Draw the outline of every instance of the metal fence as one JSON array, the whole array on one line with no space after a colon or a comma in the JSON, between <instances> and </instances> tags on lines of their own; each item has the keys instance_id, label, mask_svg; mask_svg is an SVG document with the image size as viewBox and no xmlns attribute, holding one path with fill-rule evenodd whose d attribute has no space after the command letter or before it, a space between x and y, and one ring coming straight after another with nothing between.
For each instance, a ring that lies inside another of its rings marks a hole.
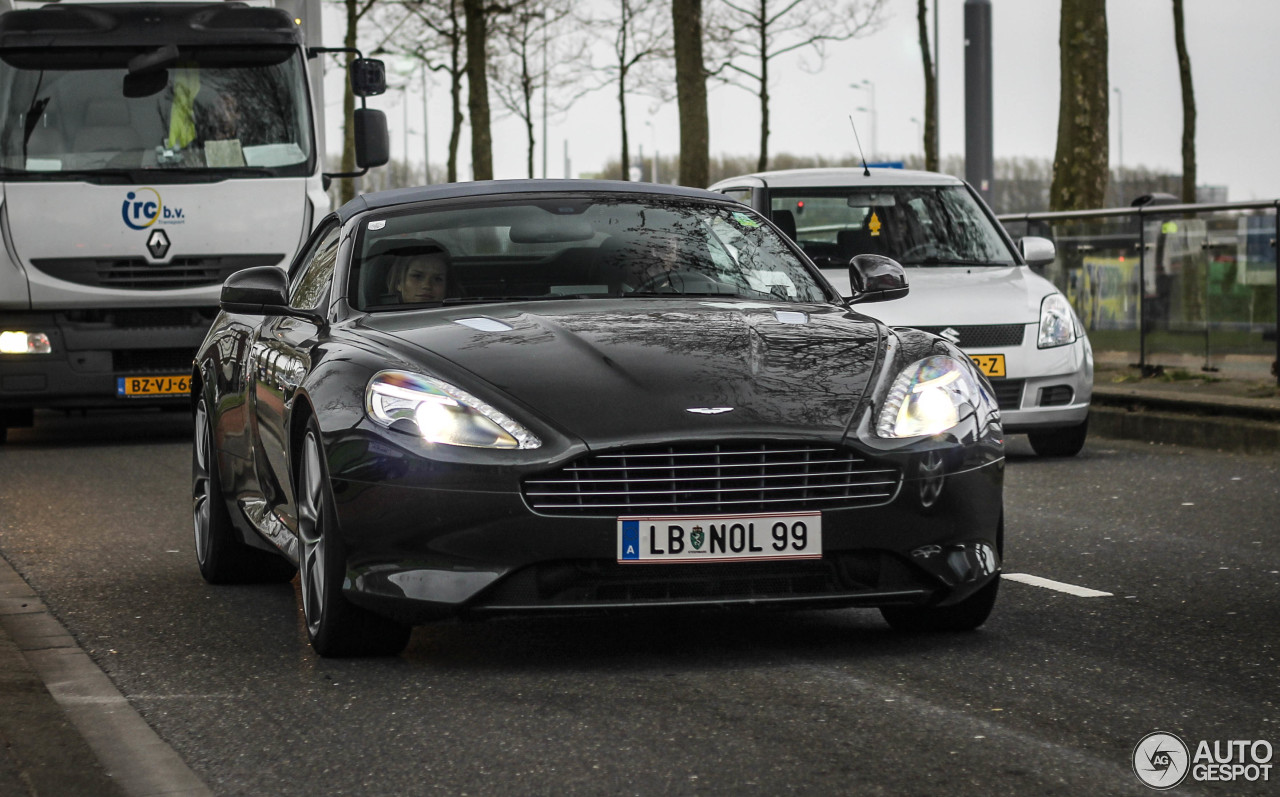
<instances>
[{"instance_id":1,"label":"metal fence","mask_svg":"<svg viewBox=\"0 0 1280 797\"><path fill-rule=\"evenodd\" d=\"M999 216L1014 239L1030 234L1054 240L1058 252L1055 262L1041 270L1071 301L1087 329L1096 354L1116 360L1124 357L1147 373L1167 368L1209 371L1229 370L1238 375L1280 379L1275 369L1280 356L1277 326L1280 304L1277 294L1277 245L1280 200L1215 204L1183 204L1072 212L1016 214Z\"/></svg>"}]
</instances>

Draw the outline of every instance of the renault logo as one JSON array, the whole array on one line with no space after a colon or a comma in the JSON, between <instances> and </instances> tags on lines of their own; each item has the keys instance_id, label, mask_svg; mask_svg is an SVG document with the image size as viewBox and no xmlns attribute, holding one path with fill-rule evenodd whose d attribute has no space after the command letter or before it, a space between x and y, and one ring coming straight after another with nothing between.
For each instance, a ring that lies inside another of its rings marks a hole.
<instances>
[{"instance_id":1,"label":"renault logo","mask_svg":"<svg viewBox=\"0 0 1280 797\"><path fill-rule=\"evenodd\" d=\"M155 229L147 236L146 247L152 258L156 260L163 259L167 253L170 247L170 242L168 237L163 229Z\"/></svg>"}]
</instances>

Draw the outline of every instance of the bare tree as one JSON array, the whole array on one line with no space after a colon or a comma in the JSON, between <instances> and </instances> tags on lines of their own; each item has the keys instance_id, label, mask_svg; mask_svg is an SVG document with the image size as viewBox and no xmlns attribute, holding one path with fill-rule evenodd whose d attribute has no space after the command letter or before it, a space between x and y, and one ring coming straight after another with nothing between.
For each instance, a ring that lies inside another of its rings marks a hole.
<instances>
[{"instance_id":1,"label":"bare tree","mask_svg":"<svg viewBox=\"0 0 1280 797\"><path fill-rule=\"evenodd\" d=\"M497 30L502 52L494 55L492 89L503 107L521 120L527 133L527 176L534 177L535 134L535 95L541 90L544 114L562 115L587 89L583 88L583 68L586 64L587 44L585 37L575 36L569 28L573 21L571 0L532 0L519 11L506 18Z\"/></svg>"},{"instance_id":2,"label":"bare tree","mask_svg":"<svg viewBox=\"0 0 1280 797\"><path fill-rule=\"evenodd\" d=\"M1109 175L1109 83L1107 67L1108 39L1105 0L1062 0L1060 24L1061 85L1058 134L1050 199L1050 210L1077 210L1101 207L1105 198Z\"/></svg>"},{"instance_id":3,"label":"bare tree","mask_svg":"<svg viewBox=\"0 0 1280 797\"><path fill-rule=\"evenodd\" d=\"M814 0L721 0L726 13L719 25L723 26L719 32L733 46L725 74L727 81L757 93L761 114L759 170L768 169L770 64L780 56L803 50L815 54L820 63L825 58L825 46L828 42L848 40L874 31L879 25L886 0L851 0L839 7Z\"/></svg>"},{"instance_id":4,"label":"bare tree","mask_svg":"<svg viewBox=\"0 0 1280 797\"><path fill-rule=\"evenodd\" d=\"M609 43L609 60L597 69L603 80L597 88L613 87L618 104L620 121L620 179L628 181L630 159L627 109L627 97L633 93L645 93L661 97L671 84L670 77L662 74L662 65L671 55L671 45L666 24L664 0L612 0L609 15L592 19L591 26L598 36Z\"/></svg>"},{"instance_id":5,"label":"bare tree","mask_svg":"<svg viewBox=\"0 0 1280 797\"><path fill-rule=\"evenodd\" d=\"M462 109L462 85L467 65L464 55L465 33L461 0L404 0L403 5L409 15L407 20L393 20L394 24L383 34L389 47L424 63L430 71L446 75L449 84L451 129L446 167L446 182L457 182L457 160L462 128L465 119Z\"/></svg>"},{"instance_id":6,"label":"bare tree","mask_svg":"<svg viewBox=\"0 0 1280 797\"><path fill-rule=\"evenodd\" d=\"M473 180L493 180L492 141L488 84L488 59L487 55L489 11L484 0L463 0L468 84L468 103L472 140L471 148Z\"/></svg>"},{"instance_id":7,"label":"bare tree","mask_svg":"<svg viewBox=\"0 0 1280 797\"><path fill-rule=\"evenodd\" d=\"M350 173L356 170L354 120L355 100L350 81L346 79L343 103L344 135L341 172ZM344 38L344 47L357 48L359 22L375 5L376 0L343 0L346 19L346 30ZM355 186L352 178L342 178L340 182L339 192L340 204L344 204L355 197ZM355 55L349 52L345 56L345 65L348 71Z\"/></svg>"},{"instance_id":8,"label":"bare tree","mask_svg":"<svg viewBox=\"0 0 1280 797\"><path fill-rule=\"evenodd\" d=\"M709 129L706 86L707 72L704 61L703 45L702 0L672 0L672 11L675 67L680 130L680 148L679 185L704 187L710 184Z\"/></svg>"},{"instance_id":9,"label":"bare tree","mask_svg":"<svg viewBox=\"0 0 1280 797\"><path fill-rule=\"evenodd\" d=\"M927 0L917 0L917 18L925 87L925 99L923 141L923 147L925 159L924 168L929 171L937 171L939 162L938 142L937 95L937 77L931 53L927 22Z\"/></svg>"},{"instance_id":10,"label":"bare tree","mask_svg":"<svg viewBox=\"0 0 1280 797\"><path fill-rule=\"evenodd\" d=\"M1182 162L1182 183L1181 190L1182 200L1187 203L1197 202L1197 168L1195 143L1196 123L1196 107L1190 60L1186 44L1183 8L1183 0L1172 0L1175 34L1175 40L1181 84L1183 112L1183 130L1181 146Z\"/></svg>"}]
</instances>

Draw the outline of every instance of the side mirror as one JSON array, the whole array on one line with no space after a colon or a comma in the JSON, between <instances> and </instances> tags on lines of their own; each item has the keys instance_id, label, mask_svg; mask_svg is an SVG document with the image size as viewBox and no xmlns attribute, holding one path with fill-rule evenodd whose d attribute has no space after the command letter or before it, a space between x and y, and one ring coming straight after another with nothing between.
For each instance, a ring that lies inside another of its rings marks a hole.
<instances>
[{"instance_id":1,"label":"side mirror","mask_svg":"<svg viewBox=\"0 0 1280 797\"><path fill-rule=\"evenodd\" d=\"M278 314L288 307L287 276L282 270L274 266L260 266L237 271L227 278L221 290L220 305L223 310L233 313L260 315Z\"/></svg>"},{"instance_id":2,"label":"side mirror","mask_svg":"<svg viewBox=\"0 0 1280 797\"><path fill-rule=\"evenodd\" d=\"M1053 242L1045 238L1032 236L1028 236L1019 239L1019 247L1024 260L1030 267L1043 267L1053 263L1056 258L1056 248Z\"/></svg>"},{"instance_id":3,"label":"side mirror","mask_svg":"<svg viewBox=\"0 0 1280 797\"><path fill-rule=\"evenodd\" d=\"M355 156L358 168L366 169L385 165L390 159L388 130L385 114L380 110L361 108L354 111Z\"/></svg>"},{"instance_id":4,"label":"side mirror","mask_svg":"<svg viewBox=\"0 0 1280 797\"><path fill-rule=\"evenodd\" d=\"M852 301L856 303L876 302L897 299L908 295L909 288L903 266L891 258L873 254L861 254L853 257L849 263L850 284L854 295Z\"/></svg>"},{"instance_id":5,"label":"side mirror","mask_svg":"<svg viewBox=\"0 0 1280 797\"><path fill-rule=\"evenodd\" d=\"M356 58L351 63L349 72L352 91L355 96L364 97L382 95L386 90L386 77L384 64L381 60L362 58Z\"/></svg>"}]
</instances>

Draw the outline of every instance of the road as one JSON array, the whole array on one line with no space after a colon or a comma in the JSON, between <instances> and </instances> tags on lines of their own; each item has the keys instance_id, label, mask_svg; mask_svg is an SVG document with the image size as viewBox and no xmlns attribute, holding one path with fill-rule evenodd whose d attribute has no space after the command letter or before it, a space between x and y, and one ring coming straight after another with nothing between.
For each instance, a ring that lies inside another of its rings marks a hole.
<instances>
[{"instance_id":1,"label":"road","mask_svg":"<svg viewBox=\"0 0 1280 797\"><path fill-rule=\"evenodd\" d=\"M916 636L893 634L875 612L858 610L771 614L682 613L674 615L505 620L419 628L404 656L388 661L326 661L310 653L297 609L296 586L214 588L202 583L194 563L189 512L189 427L182 414L42 417L34 430L15 430L0 451L0 549L141 714L216 794L761 794L1026 795L1149 794L1130 768L1134 745L1152 730L1172 731L1188 742L1263 739L1280 748L1280 463L1273 459L1092 439L1080 457L1063 461L1037 460L1021 438L1011 440L1006 475L1007 571L1109 593L1093 598L1006 579L993 619L977 634ZM1185 783L1177 794L1280 794L1276 772L1269 782Z\"/></svg>"}]
</instances>

